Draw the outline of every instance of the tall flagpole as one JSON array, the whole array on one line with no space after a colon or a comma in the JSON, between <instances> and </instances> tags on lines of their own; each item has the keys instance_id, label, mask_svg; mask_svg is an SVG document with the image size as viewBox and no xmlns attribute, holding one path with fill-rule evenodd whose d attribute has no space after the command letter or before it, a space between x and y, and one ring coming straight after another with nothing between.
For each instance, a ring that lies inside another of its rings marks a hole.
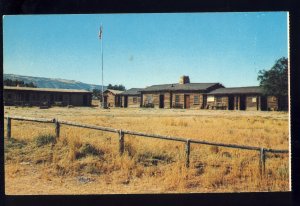
<instances>
[{"instance_id":1,"label":"tall flagpole","mask_svg":"<svg viewBox=\"0 0 300 206\"><path fill-rule=\"evenodd\" d=\"M102 76L102 101L101 105L99 104L100 107L104 108L104 96L103 91L104 93L103 86L103 31L102 22L101 24L99 34L100 41L101 45L101 60Z\"/></svg>"}]
</instances>

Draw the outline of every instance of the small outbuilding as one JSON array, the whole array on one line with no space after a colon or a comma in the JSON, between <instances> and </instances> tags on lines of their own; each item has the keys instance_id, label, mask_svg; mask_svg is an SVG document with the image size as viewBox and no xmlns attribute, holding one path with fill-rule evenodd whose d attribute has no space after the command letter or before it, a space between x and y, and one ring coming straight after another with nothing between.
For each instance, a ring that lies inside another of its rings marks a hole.
<instances>
[{"instance_id":1,"label":"small outbuilding","mask_svg":"<svg viewBox=\"0 0 300 206\"><path fill-rule=\"evenodd\" d=\"M103 92L104 102L104 107L120 107L121 103L121 98L120 94L124 91L118 90L108 89Z\"/></svg>"},{"instance_id":2,"label":"small outbuilding","mask_svg":"<svg viewBox=\"0 0 300 206\"><path fill-rule=\"evenodd\" d=\"M130 89L125 91L121 93L120 92L121 100L121 104L120 106L125 108L130 107L140 107L141 105L141 91L144 89L140 88L132 88Z\"/></svg>"},{"instance_id":3,"label":"small outbuilding","mask_svg":"<svg viewBox=\"0 0 300 206\"><path fill-rule=\"evenodd\" d=\"M39 106L44 105L51 106L55 105L62 106L72 105L73 106L91 106L92 92L84 90L68 89L43 88L18 87L10 86L4 86L3 99L4 105L34 106Z\"/></svg>"}]
</instances>

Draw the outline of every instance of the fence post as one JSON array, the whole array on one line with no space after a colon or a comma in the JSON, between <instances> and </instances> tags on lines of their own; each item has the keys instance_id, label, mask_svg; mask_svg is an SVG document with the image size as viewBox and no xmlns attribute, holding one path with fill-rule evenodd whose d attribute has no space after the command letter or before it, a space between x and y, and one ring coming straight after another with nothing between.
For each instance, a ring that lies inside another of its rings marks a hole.
<instances>
[{"instance_id":1,"label":"fence post","mask_svg":"<svg viewBox=\"0 0 300 206\"><path fill-rule=\"evenodd\" d=\"M119 152L121 156L124 152L124 132L121 130L119 130Z\"/></svg>"},{"instance_id":2,"label":"fence post","mask_svg":"<svg viewBox=\"0 0 300 206\"><path fill-rule=\"evenodd\" d=\"M58 120L59 119L55 119L55 128L56 138L58 139L60 135L60 124Z\"/></svg>"},{"instance_id":3,"label":"fence post","mask_svg":"<svg viewBox=\"0 0 300 206\"><path fill-rule=\"evenodd\" d=\"M10 139L11 137L11 118L9 117L7 117L7 139Z\"/></svg>"},{"instance_id":4,"label":"fence post","mask_svg":"<svg viewBox=\"0 0 300 206\"><path fill-rule=\"evenodd\" d=\"M190 162L190 158L189 160L190 156L190 140L188 139L187 138L185 150L186 156L186 166L188 169Z\"/></svg>"},{"instance_id":5,"label":"fence post","mask_svg":"<svg viewBox=\"0 0 300 206\"><path fill-rule=\"evenodd\" d=\"M265 162L266 158L265 154L265 150L266 149L262 148L260 150L260 173L261 177L263 177L265 173Z\"/></svg>"}]
</instances>

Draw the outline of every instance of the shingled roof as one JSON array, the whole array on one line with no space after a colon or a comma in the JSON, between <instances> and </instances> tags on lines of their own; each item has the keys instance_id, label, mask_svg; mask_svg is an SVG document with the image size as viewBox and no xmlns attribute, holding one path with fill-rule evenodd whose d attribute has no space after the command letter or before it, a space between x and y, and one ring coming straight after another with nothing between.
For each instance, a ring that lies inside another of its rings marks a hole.
<instances>
[{"instance_id":1,"label":"shingled roof","mask_svg":"<svg viewBox=\"0 0 300 206\"><path fill-rule=\"evenodd\" d=\"M119 94L123 92L124 91L119 90L107 89L102 93L104 93L108 91L114 94Z\"/></svg>"},{"instance_id":2,"label":"shingled roof","mask_svg":"<svg viewBox=\"0 0 300 206\"><path fill-rule=\"evenodd\" d=\"M144 88L143 91L203 91L208 89L216 85L222 85L219 83L187 83L183 84L173 83L175 84L170 84L154 85Z\"/></svg>"},{"instance_id":3,"label":"shingled roof","mask_svg":"<svg viewBox=\"0 0 300 206\"><path fill-rule=\"evenodd\" d=\"M28 91L37 91L54 92L59 92L76 93L93 93L91 92L86 90L70 89L65 89L49 88L40 88L26 87L22 87L8 86L4 86L4 90L11 90Z\"/></svg>"},{"instance_id":4,"label":"shingled roof","mask_svg":"<svg viewBox=\"0 0 300 206\"><path fill-rule=\"evenodd\" d=\"M144 90L141 88L132 88L130 89L125 91L120 94L121 95L139 95L140 93L140 91Z\"/></svg>"},{"instance_id":5,"label":"shingled roof","mask_svg":"<svg viewBox=\"0 0 300 206\"><path fill-rule=\"evenodd\" d=\"M241 94L262 94L262 88L258 86L251 86L247 87L237 87L225 88L221 88L211 91L209 94Z\"/></svg>"}]
</instances>

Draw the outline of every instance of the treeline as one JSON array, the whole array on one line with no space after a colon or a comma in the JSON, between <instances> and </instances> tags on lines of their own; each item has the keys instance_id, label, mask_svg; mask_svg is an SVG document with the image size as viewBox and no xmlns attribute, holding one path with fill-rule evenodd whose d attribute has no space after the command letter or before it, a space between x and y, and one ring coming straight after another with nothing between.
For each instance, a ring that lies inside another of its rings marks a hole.
<instances>
[{"instance_id":1,"label":"treeline","mask_svg":"<svg viewBox=\"0 0 300 206\"><path fill-rule=\"evenodd\" d=\"M118 90L125 91L125 86L121 85L123 84L118 85L114 85L114 86L110 84L107 86L107 90L108 89Z\"/></svg>"},{"instance_id":2,"label":"treeline","mask_svg":"<svg viewBox=\"0 0 300 206\"><path fill-rule=\"evenodd\" d=\"M33 82L27 83L23 82L25 81L17 80L6 79L3 81L3 85L6 86L13 86L26 87L30 87L37 88L37 87Z\"/></svg>"}]
</instances>

